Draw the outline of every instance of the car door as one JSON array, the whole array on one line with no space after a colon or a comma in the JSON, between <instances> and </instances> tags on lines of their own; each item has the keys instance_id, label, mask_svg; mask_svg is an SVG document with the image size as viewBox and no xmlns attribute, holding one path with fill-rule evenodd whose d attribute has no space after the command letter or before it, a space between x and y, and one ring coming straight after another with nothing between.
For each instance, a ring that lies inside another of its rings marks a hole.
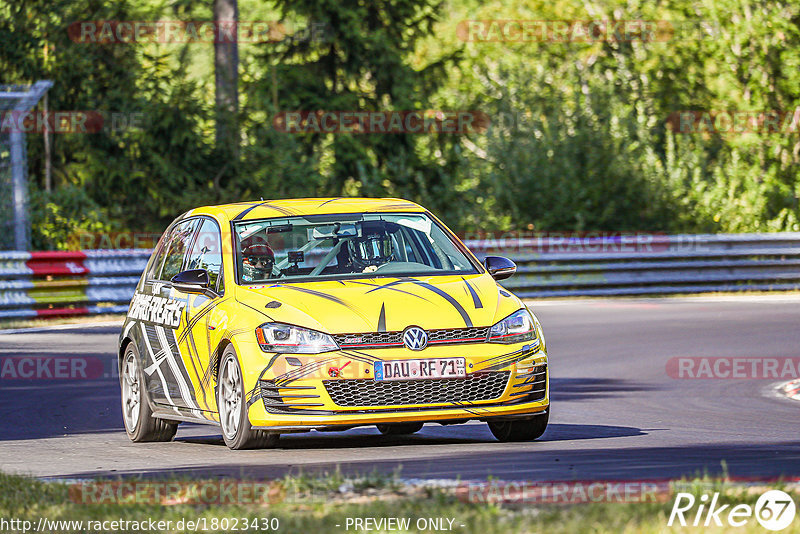
<instances>
[{"instance_id":1,"label":"car door","mask_svg":"<svg viewBox=\"0 0 800 534\"><path fill-rule=\"evenodd\" d=\"M179 347L187 363L187 368L195 388L197 404L200 410L208 412L216 411L212 363L212 354L218 345L224 332L224 312L218 308L224 297L225 291L222 267L223 259L220 227L214 219L202 217L199 224L199 228L188 255L185 269L205 269L209 275L211 293L186 295L187 299L186 311L189 325L180 341Z\"/></svg>"},{"instance_id":2,"label":"car door","mask_svg":"<svg viewBox=\"0 0 800 534\"><path fill-rule=\"evenodd\" d=\"M188 295L172 288L171 279L182 270L200 222L196 217L178 222L168 232L162 250L154 263L152 275L144 289L150 296L150 305L158 311L149 315L149 320L140 324L145 353L145 377L151 398L157 403L197 411L196 397L184 356L179 346L188 324Z\"/></svg>"}]
</instances>

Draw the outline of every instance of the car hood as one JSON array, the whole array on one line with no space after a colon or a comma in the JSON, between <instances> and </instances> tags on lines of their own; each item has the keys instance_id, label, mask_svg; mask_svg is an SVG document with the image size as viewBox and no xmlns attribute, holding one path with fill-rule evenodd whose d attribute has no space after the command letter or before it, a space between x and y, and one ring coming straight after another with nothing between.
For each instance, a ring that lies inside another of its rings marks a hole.
<instances>
[{"instance_id":1,"label":"car hood","mask_svg":"<svg viewBox=\"0 0 800 534\"><path fill-rule=\"evenodd\" d=\"M236 300L264 314L264 322L271 321L287 323L335 334L386 331L400 331L412 325L428 329L488 326L522 307L520 300L499 287L489 274L463 276L436 276L405 278L378 278L297 283L279 283L236 287Z\"/></svg>"}]
</instances>

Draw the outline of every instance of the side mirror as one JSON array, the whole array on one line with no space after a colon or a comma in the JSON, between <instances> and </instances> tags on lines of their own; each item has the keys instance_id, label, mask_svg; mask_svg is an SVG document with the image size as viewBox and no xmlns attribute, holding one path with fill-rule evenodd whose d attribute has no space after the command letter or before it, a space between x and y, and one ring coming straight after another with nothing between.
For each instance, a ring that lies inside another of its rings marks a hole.
<instances>
[{"instance_id":1,"label":"side mirror","mask_svg":"<svg viewBox=\"0 0 800 534\"><path fill-rule=\"evenodd\" d=\"M204 269L194 269L180 272L171 279L172 286L176 289L183 292L188 293L208 294L209 292L214 293L209 289L210 283L209 273Z\"/></svg>"},{"instance_id":2,"label":"side mirror","mask_svg":"<svg viewBox=\"0 0 800 534\"><path fill-rule=\"evenodd\" d=\"M496 280L501 280L509 278L515 273L517 268L515 263L507 258L496 256L487 256L484 261L484 266L491 276Z\"/></svg>"}]
</instances>

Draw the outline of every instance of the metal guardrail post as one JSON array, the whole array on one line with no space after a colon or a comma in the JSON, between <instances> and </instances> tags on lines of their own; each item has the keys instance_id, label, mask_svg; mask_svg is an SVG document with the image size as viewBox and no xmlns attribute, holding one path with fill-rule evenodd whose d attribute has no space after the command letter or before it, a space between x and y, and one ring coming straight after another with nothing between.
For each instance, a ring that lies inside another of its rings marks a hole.
<instances>
[{"instance_id":1,"label":"metal guardrail post","mask_svg":"<svg viewBox=\"0 0 800 534\"><path fill-rule=\"evenodd\" d=\"M28 198L27 165L25 154L25 136L23 131L17 127L12 127L9 136L12 183L13 210L14 220L13 245L15 250L30 250L30 225L28 215ZM27 90L0 91L0 99L12 99L16 100L10 111L16 114L24 114L30 111L53 84L53 81L38 81ZM22 122L15 120L16 125Z\"/></svg>"}]
</instances>

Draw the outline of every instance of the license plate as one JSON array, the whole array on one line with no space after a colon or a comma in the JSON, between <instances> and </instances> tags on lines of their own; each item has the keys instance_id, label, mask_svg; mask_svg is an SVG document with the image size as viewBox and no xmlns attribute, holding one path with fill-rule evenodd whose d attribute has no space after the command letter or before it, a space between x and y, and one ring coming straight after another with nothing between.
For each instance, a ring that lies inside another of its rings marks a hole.
<instances>
[{"instance_id":1,"label":"license plate","mask_svg":"<svg viewBox=\"0 0 800 534\"><path fill-rule=\"evenodd\" d=\"M451 378L459 378L466 377L466 367L465 358L437 358L435 359L424 359L380 361L374 363L374 380L379 381Z\"/></svg>"}]
</instances>

